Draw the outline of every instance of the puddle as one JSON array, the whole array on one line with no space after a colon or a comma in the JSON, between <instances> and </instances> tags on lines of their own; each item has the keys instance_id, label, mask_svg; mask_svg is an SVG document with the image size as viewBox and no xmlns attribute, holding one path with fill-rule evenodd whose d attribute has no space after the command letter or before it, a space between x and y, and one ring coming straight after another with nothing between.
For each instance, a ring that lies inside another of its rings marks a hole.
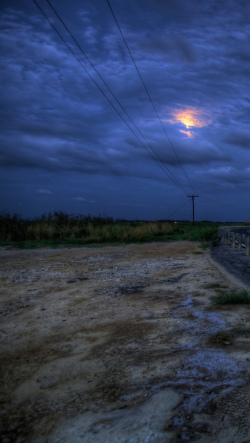
<instances>
[{"instance_id":1,"label":"puddle","mask_svg":"<svg viewBox=\"0 0 250 443\"><path fill-rule=\"evenodd\" d=\"M86 413L79 417L67 420L55 429L48 441L50 443L108 443L112 442L117 443L121 442L124 443L166 443L172 441L172 437L171 432L166 432L166 424L170 419L172 414L172 410L179 404L182 398L175 390L169 389L165 389L155 394L147 400L139 407L126 410L95 414L91 413Z\"/></svg>"},{"instance_id":2,"label":"puddle","mask_svg":"<svg viewBox=\"0 0 250 443\"><path fill-rule=\"evenodd\" d=\"M187 339L187 334L189 338L186 343L181 339L174 348L184 352L181 361L181 365L176 369L176 373L170 386L178 389L179 392L183 394L184 399L176 415L172 421L174 427L178 427L183 426L186 422L186 416L196 413L200 413L213 404L218 394L223 394L243 384L244 384L243 373L245 366L234 360L222 349L214 348L206 348L205 342L208 336L215 334L226 325L223 314L214 312L199 311L193 304L192 295L188 294L185 300L181 300L178 304L178 307L173 309L171 316L175 318L180 318L179 328L176 328L176 335L180 335L180 329ZM187 440L191 439L186 436Z\"/></svg>"},{"instance_id":3,"label":"puddle","mask_svg":"<svg viewBox=\"0 0 250 443\"><path fill-rule=\"evenodd\" d=\"M179 318L180 322L175 330L176 332L176 336L180 336L180 331L186 338L186 344L183 348L183 342L175 346L175 350L179 348L182 350L187 349L192 349L198 346L203 341L205 344L205 338L216 333L220 330L224 328L226 323L224 319L223 314L214 312L209 312L198 310L197 306L194 306L192 295L188 293L187 298L178 302L178 307L173 309L170 315L173 318Z\"/></svg>"},{"instance_id":4,"label":"puddle","mask_svg":"<svg viewBox=\"0 0 250 443\"><path fill-rule=\"evenodd\" d=\"M216 398L218 394L223 394L243 384L244 380L242 377L242 368L240 368L238 363L228 357L228 356L223 350L213 349L204 349L198 348L190 355L186 355L182 361L182 367L177 370L176 382L171 385L174 387L179 387L180 392L184 395L184 400L180 409L184 418L185 414L200 413Z\"/></svg>"}]
</instances>

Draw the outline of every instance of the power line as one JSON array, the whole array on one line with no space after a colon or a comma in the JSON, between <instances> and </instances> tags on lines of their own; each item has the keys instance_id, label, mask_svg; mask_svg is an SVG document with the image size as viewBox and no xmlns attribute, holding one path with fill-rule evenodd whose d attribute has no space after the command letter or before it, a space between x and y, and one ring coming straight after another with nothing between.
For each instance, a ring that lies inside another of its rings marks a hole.
<instances>
[{"instance_id":1,"label":"power line","mask_svg":"<svg viewBox=\"0 0 250 443\"><path fill-rule=\"evenodd\" d=\"M211 199L206 197L202 197L201 200L202 201L209 204L217 206L231 208L242 209L242 207L225 202L220 202L216 200Z\"/></svg>"},{"instance_id":2,"label":"power line","mask_svg":"<svg viewBox=\"0 0 250 443\"><path fill-rule=\"evenodd\" d=\"M185 201L185 203L176 209L167 219L167 220L171 220L172 216L175 214L181 209L189 203L189 201Z\"/></svg>"},{"instance_id":3,"label":"power line","mask_svg":"<svg viewBox=\"0 0 250 443\"><path fill-rule=\"evenodd\" d=\"M204 197L202 198L213 203L221 205L229 206L234 207L239 207L234 205L233 205L230 203L224 202L220 202L216 200L206 197Z\"/></svg>"},{"instance_id":4,"label":"power line","mask_svg":"<svg viewBox=\"0 0 250 443\"><path fill-rule=\"evenodd\" d=\"M46 0L57 17L69 34L81 52L90 64L98 76L104 84L105 86L119 105L130 121L150 148L154 153L160 163L167 172L167 176L169 173L174 181L174 182L179 188L181 187L183 192L184 191L185 191L183 187L179 181L174 176L170 169L164 164L159 156L152 146L151 146L138 127L132 119L117 97L115 95L107 83L96 68L91 60L86 53L82 48L68 27L63 20L50 1L51 0Z\"/></svg>"},{"instance_id":5,"label":"power line","mask_svg":"<svg viewBox=\"0 0 250 443\"><path fill-rule=\"evenodd\" d=\"M184 193L186 192L183 187L174 176L172 173L162 161L151 145L148 142L137 126L124 108L114 94L97 70L89 58L83 50L69 29L63 21L49 0L47 0L48 3L53 10L56 15L79 48L99 77L103 82L121 108L134 126L154 153L157 159L151 153L121 114L110 100L79 59L66 41L61 34L56 28L47 15L37 2L36 0L33 0L34 2L56 32L63 42L68 48L72 54L94 83L102 94L110 104L130 130L137 139L147 151L151 157L158 165L173 183Z\"/></svg>"},{"instance_id":6,"label":"power line","mask_svg":"<svg viewBox=\"0 0 250 443\"><path fill-rule=\"evenodd\" d=\"M150 94L146 85L143 79L130 49L125 38L114 12L109 0L106 0L120 33L131 58L142 84L147 95L152 105L157 117L166 136L173 151L174 152L179 164L181 167L187 180L194 191L194 188L184 168L174 147L164 126L156 108Z\"/></svg>"},{"instance_id":7,"label":"power line","mask_svg":"<svg viewBox=\"0 0 250 443\"><path fill-rule=\"evenodd\" d=\"M75 54L71 48L63 37L53 24L47 15L40 6L37 2L38 1L34 0L33 1L48 21L52 27L66 46L77 61L85 71L88 76L89 76L101 93L102 93L109 103L122 119L132 132L134 131L129 127L127 122L126 121L115 107L113 104L99 86L98 84L87 70L80 60ZM136 133L135 136L137 136Z\"/></svg>"}]
</instances>

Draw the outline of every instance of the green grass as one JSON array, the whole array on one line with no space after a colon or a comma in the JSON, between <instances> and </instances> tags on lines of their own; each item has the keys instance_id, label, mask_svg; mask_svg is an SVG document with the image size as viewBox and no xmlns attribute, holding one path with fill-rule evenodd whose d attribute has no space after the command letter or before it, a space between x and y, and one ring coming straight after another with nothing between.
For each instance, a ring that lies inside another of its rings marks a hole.
<instances>
[{"instance_id":1,"label":"green grass","mask_svg":"<svg viewBox=\"0 0 250 443\"><path fill-rule=\"evenodd\" d=\"M206 246L213 243L217 238L218 223L201 222L194 224L187 222L180 222L158 221L154 222L140 221L131 221L119 220L115 221L111 218L96 217L77 215L70 215L60 212L56 212L53 214L44 215L33 220L24 220L20 217L16 215L11 216L7 214L0 216L0 246L15 246L23 248L50 247L75 247L85 245L135 243L158 241L176 241L183 240L203 242Z\"/></svg>"},{"instance_id":2,"label":"green grass","mask_svg":"<svg viewBox=\"0 0 250 443\"><path fill-rule=\"evenodd\" d=\"M216 296L211 297L211 301L216 305L238 304L250 304L250 292L244 289L240 290L234 290L228 291L220 290Z\"/></svg>"}]
</instances>

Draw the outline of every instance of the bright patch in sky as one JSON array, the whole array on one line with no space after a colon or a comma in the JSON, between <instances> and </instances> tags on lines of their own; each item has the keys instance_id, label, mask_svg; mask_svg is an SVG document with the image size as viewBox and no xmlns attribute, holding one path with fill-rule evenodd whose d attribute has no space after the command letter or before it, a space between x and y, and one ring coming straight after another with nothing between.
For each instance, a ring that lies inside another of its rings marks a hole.
<instances>
[{"instance_id":1,"label":"bright patch in sky","mask_svg":"<svg viewBox=\"0 0 250 443\"><path fill-rule=\"evenodd\" d=\"M191 131L180 130L179 132L186 134L188 137L193 137L192 133L191 132Z\"/></svg>"},{"instance_id":2,"label":"bright patch in sky","mask_svg":"<svg viewBox=\"0 0 250 443\"><path fill-rule=\"evenodd\" d=\"M169 121L174 124L175 123L181 123L188 129L192 129L192 127L199 128L206 126L211 122L211 119L208 115L208 114L201 110L193 107L188 107L184 110L176 110L172 112L172 117ZM193 135L191 131L180 130L180 132L185 134L189 137L193 137Z\"/></svg>"}]
</instances>

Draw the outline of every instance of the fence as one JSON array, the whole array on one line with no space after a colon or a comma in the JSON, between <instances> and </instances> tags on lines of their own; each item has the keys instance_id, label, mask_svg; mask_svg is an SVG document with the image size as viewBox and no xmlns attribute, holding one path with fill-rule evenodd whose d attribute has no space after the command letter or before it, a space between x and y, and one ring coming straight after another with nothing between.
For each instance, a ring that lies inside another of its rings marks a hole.
<instances>
[{"instance_id":1,"label":"fence","mask_svg":"<svg viewBox=\"0 0 250 443\"><path fill-rule=\"evenodd\" d=\"M218 229L218 233L221 238L222 243L237 249L239 252L245 250L245 255L249 256L250 254L250 229L245 227L239 227L241 226L237 227L221 227Z\"/></svg>"}]
</instances>

